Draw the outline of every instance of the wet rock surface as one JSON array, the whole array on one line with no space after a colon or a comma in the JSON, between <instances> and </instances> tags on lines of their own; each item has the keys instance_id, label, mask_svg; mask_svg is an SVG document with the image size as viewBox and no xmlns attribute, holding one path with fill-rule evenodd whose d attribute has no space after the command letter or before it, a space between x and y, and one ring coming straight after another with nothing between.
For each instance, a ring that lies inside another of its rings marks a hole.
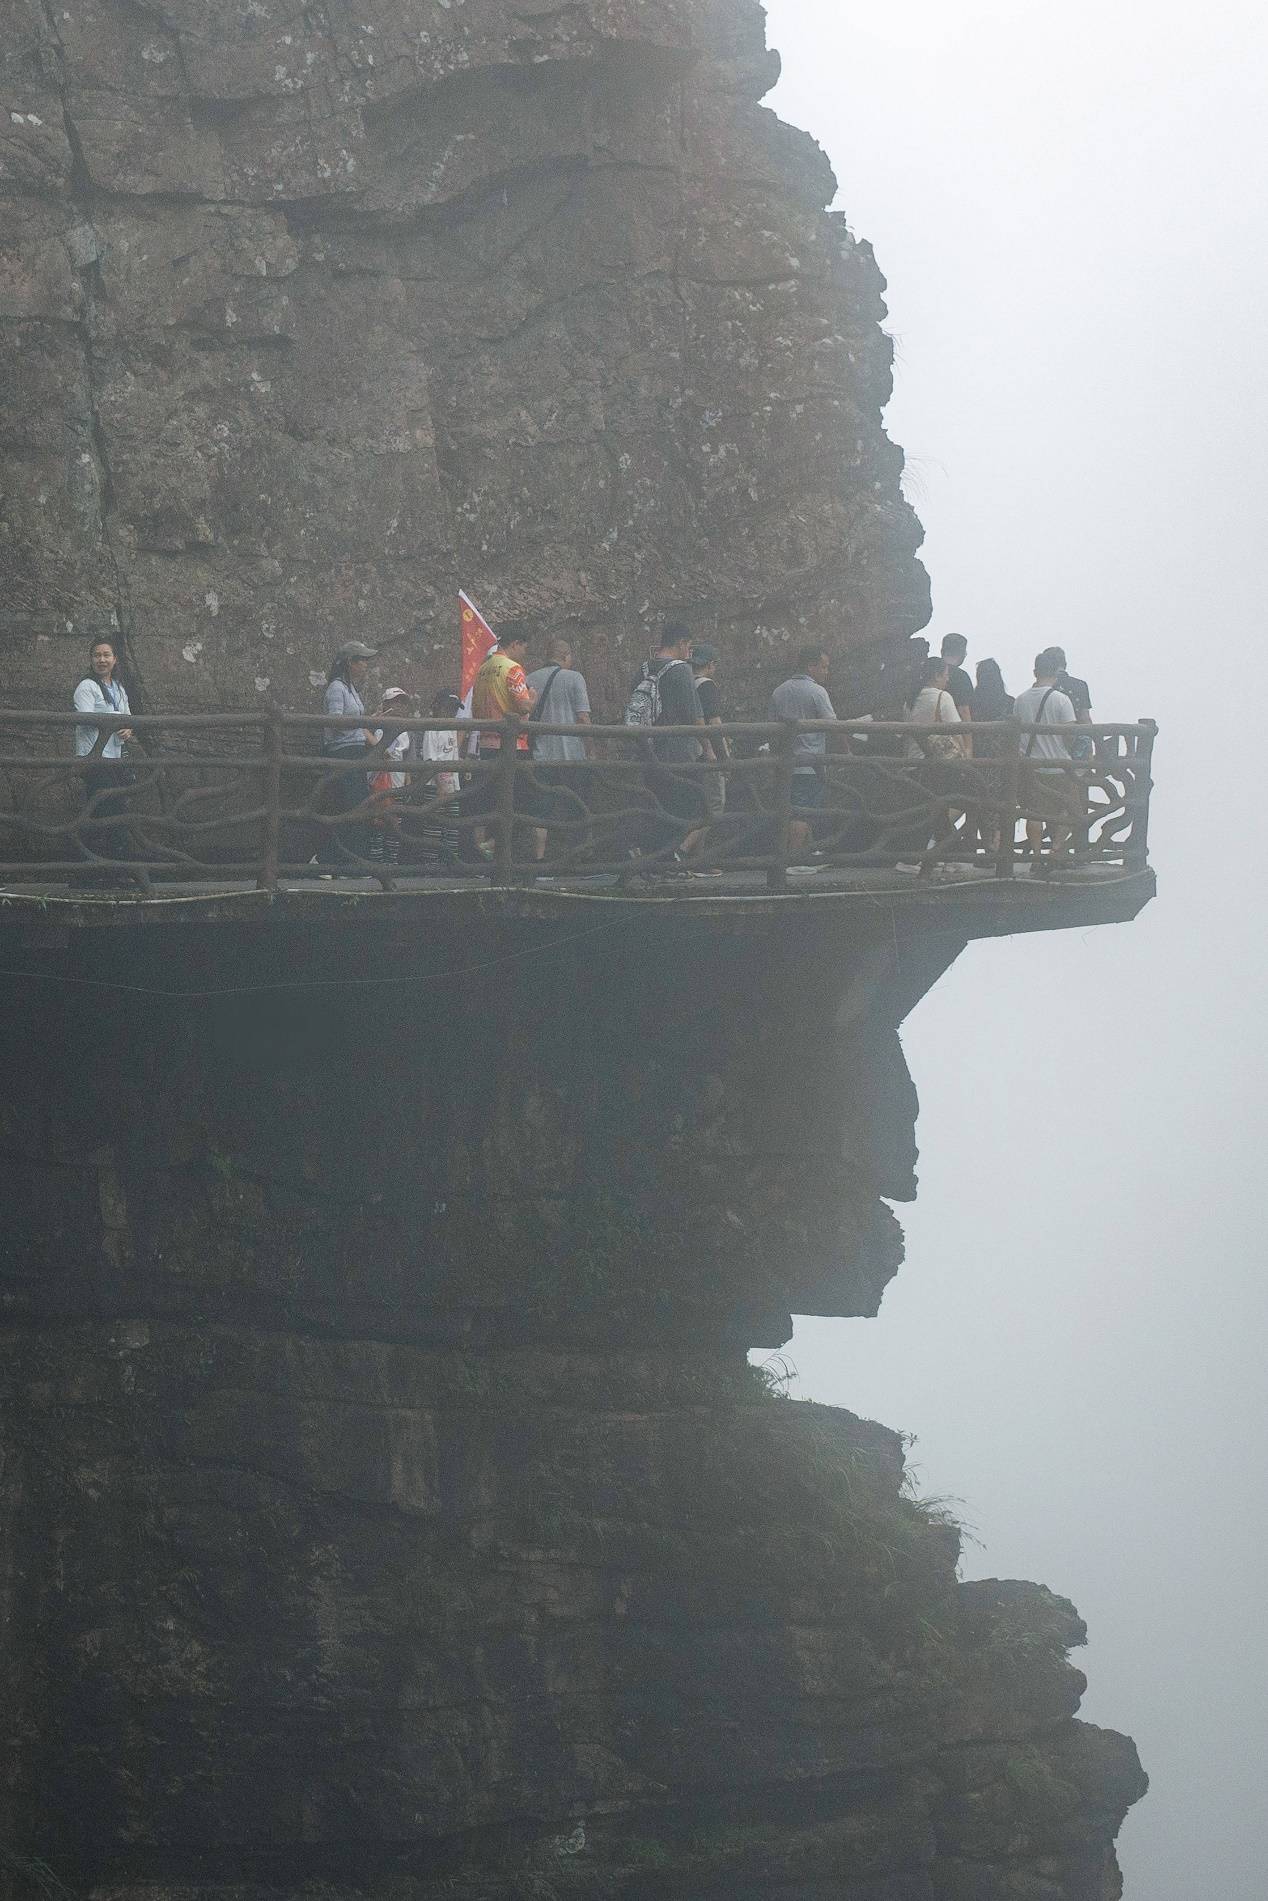
<instances>
[{"instance_id":1,"label":"wet rock surface","mask_svg":"<svg viewBox=\"0 0 1268 1901\"><path fill-rule=\"evenodd\" d=\"M778 71L754 0L387 0L302 6L294 0L2 1L4 115L0 128L0 434L9 471L0 546L6 692L62 706L90 635L118 629L142 703L152 710L312 704L312 676L349 634L381 646L384 673L418 688L453 683L457 587L471 589L498 624L572 633L599 706L616 712L651 633L670 611L725 642L734 703L759 706L796 643L821 636L868 668L928 618L928 582L914 556L922 533L898 486L903 461L880 422L892 381L880 276L870 249L826 210L836 185L822 152L759 103Z\"/></svg>"},{"instance_id":2,"label":"wet rock surface","mask_svg":"<svg viewBox=\"0 0 1268 1901\"><path fill-rule=\"evenodd\" d=\"M469 940L421 945L400 928L266 927L79 933L57 954L27 952L26 1011L3 1032L34 1085L3 1126L7 1221L1 1263L4 1680L0 1840L26 1871L0 1873L3 1901L25 1901L37 1863L90 1901L404 1901L727 1896L910 1901L1102 1901L1119 1893L1111 1841L1144 1782L1131 1743L1075 1720L1085 1680L1067 1659L1086 1634L1072 1606L1037 1585L957 1582L957 1528L910 1491L899 1435L847 1413L795 1402L746 1364L747 1345L786 1337L789 1308L869 1314L902 1251L885 1198L914 1194L916 1102L894 1031L913 982L866 941L643 920L563 947L549 926L507 923L472 972ZM126 984L104 1018L109 1063L81 1060L103 1025L100 985ZM577 1026L570 998L611 996L611 1021Z\"/></svg>"}]
</instances>

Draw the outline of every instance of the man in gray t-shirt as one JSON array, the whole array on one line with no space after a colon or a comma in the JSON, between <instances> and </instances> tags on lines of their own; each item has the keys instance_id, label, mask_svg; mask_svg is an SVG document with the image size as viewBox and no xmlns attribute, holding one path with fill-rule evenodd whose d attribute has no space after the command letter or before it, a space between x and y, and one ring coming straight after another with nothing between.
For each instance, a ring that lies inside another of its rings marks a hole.
<instances>
[{"instance_id":1,"label":"man in gray t-shirt","mask_svg":"<svg viewBox=\"0 0 1268 1901\"><path fill-rule=\"evenodd\" d=\"M821 645L809 645L798 654L798 672L776 687L771 697L770 711L772 719L803 721L836 720L836 713L827 689L831 660ZM812 839L812 822L808 815L824 807L826 788L824 762L827 752L827 733L799 733L794 740L792 803L797 812L808 816L793 819L789 833L790 852L795 856L804 852Z\"/></svg>"},{"instance_id":2,"label":"man in gray t-shirt","mask_svg":"<svg viewBox=\"0 0 1268 1901\"><path fill-rule=\"evenodd\" d=\"M548 662L528 675L528 683L538 697L532 716L533 724L588 726L591 722L591 709L586 683L581 673L573 668L573 657L570 644L564 636L556 636L548 643ZM583 760L589 755L586 738L547 734L533 741L534 758L546 764Z\"/></svg>"}]
</instances>

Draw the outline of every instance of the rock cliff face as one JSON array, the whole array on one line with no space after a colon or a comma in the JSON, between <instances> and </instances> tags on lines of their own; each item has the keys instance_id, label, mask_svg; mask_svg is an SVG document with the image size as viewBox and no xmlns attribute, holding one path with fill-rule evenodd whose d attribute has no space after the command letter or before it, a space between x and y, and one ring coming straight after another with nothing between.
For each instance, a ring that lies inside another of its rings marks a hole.
<instances>
[{"instance_id":1,"label":"rock cliff face","mask_svg":"<svg viewBox=\"0 0 1268 1901\"><path fill-rule=\"evenodd\" d=\"M667 610L725 639L736 702L765 693L790 644L819 635L872 661L928 618L919 526L898 490L903 459L880 425L891 382L881 280L869 248L824 210L836 186L821 151L758 104L778 71L756 0L129 0L0 0L4 63L0 71L0 314L11 368L0 395L0 436L11 459L0 539L7 692L62 705L89 635L117 628L150 709L312 703L311 677L350 632L382 646L385 671L413 686L452 682L457 586L466 585L498 623L572 632L601 704L619 704L628 672Z\"/></svg>"},{"instance_id":2,"label":"rock cliff face","mask_svg":"<svg viewBox=\"0 0 1268 1901\"><path fill-rule=\"evenodd\" d=\"M671 1901L1111 1901L1119 1892L1111 1840L1143 1781L1130 1743L1074 1721L1084 1681L1066 1659L1085 1633L1072 1607L1036 1585L957 1583L955 1527L911 1497L894 1432L772 1393L745 1363L749 1343L786 1337L788 1309L869 1314L901 1253L887 1199L913 1194L915 1100L894 1032L903 1003L947 957L899 970L877 931L688 923L661 914L571 931L508 916L460 926L147 926L8 956L23 1009L7 1018L3 1054L29 1083L3 1125L3 1486L0 1843L24 1864L0 1897L28 1901L39 1862L79 1901Z\"/></svg>"},{"instance_id":3,"label":"rock cliff face","mask_svg":"<svg viewBox=\"0 0 1268 1901\"><path fill-rule=\"evenodd\" d=\"M15 1083L0 1126L0 1901L837 1901L1114 1901L1116 1826L1144 1785L1129 1742L1077 1723L1079 1618L1039 1586L957 1583L955 1528L911 1497L893 1432L769 1392L745 1354L787 1338L790 1312L871 1315L902 1254L891 1204L915 1193L915 1104L896 1024L961 946L909 940L871 910L829 928L810 905L742 923L598 907L566 932L476 892L397 922L115 927L8 945L0 1052ZM666 611L724 638L734 706L758 703L793 642L814 634L866 670L927 617L918 535L881 422L891 369L875 262L835 216L823 156L759 105L775 71L751 0L0 0L1 617L7 698L63 705L89 635L118 634L142 703L164 709L311 702L313 675L352 631L382 646L384 671L420 687L452 678L455 588L466 583L500 623L570 631L607 709Z\"/></svg>"}]
</instances>

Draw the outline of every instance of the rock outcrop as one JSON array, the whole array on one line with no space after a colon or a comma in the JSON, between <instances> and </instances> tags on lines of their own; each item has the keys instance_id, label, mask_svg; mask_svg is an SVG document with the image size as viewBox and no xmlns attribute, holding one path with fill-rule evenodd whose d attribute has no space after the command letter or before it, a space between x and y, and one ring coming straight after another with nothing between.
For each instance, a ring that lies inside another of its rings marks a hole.
<instances>
[{"instance_id":1,"label":"rock outcrop","mask_svg":"<svg viewBox=\"0 0 1268 1901\"><path fill-rule=\"evenodd\" d=\"M753 0L153 0L1 0L0 313L11 367L0 396L0 430L10 467L0 539L6 692L62 705L88 636L117 628L150 709L312 703L312 677L350 632L379 644L392 675L415 687L452 682L458 586L473 590L496 623L572 633L601 704L614 705L666 611L725 638L736 702L764 692L791 644L820 635L871 663L928 618L928 584L914 557L922 532L898 488L903 458L881 428L892 365L872 250L825 209L836 187L823 153L758 103L778 72Z\"/></svg>"},{"instance_id":2,"label":"rock outcrop","mask_svg":"<svg viewBox=\"0 0 1268 1901\"><path fill-rule=\"evenodd\" d=\"M6 1626L0 1840L27 1868L0 1896L27 1901L31 1866L48 1865L77 1901L567 1901L737 1901L1105 1901L1119 1892L1111 1840L1143 1783L1131 1744L1074 1720L1084 1682L1066 1659L1084 1631L1071 1606L1035 1585L958 1583L956 1527L910 1494L898 1436L863 1419L782 1398L747 1366L746 1346L787 1336L787 1309L872 1313L901 1248L885 1199L913 1194L915 1102L894 1029L914 977L838 926L685 924L669 910L570 931L529 919L385 926L163 926L89 933L8 959L23 1009L8 1020L3 1054L29 1078L4 1127L2 1612Z\"/></svg>"},{"instance_id":3,"label":"rock outcrop","mask_svg":"<svg viewBox=\"0 0 1268 1901\"><path fill-rule=\"evenodd\" d=\"M1114 1832L1144 1783L1130 1743L1079 1723L1078 1615L1037 1585L958 1583L956 1528L911 1495L898 1437L874 1423L784 1399L746 1365L749 1347L782 1343L794 1312L871 1315L902 1256L892 1204L915 1194L915 1101L896 1025L962 946L880 912L595 906L565 931L510 895L470 892L393 914L214 925L156 922L10 933L0 1051L15 1082L0 1128L0 1901L1082 1901L1114 1901ZM90 634L119 638L142 707L307 706L333 646L357 632L409 686L452 679L456 587L470 586L499 624L570 632L607 711L665 612L725 639L732 705L758 705L793 643L821 636L866 676L928 617L919 535L881 419L891 375L877 266L835 213L823 155L759 104L776 71L750 0L0 0L1 641L7 699L64 706Z\"/></svg>"}]
</instances>

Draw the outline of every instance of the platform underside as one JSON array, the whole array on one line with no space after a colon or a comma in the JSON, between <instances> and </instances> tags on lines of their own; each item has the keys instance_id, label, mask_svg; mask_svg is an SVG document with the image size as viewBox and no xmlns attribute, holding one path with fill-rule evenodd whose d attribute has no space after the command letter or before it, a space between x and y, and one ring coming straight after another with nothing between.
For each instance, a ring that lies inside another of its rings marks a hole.
<instances>
[{"instance_id":1,"label":"platform underside","mask_svg":"<svg viewBox=\"0 0 1268 1901\"><path fill-rule=\"evenodd\" d=\"M1125 872L1119 867L1094 865L1049 875L1032 866L1020 866L1012 879L999 879L969 866L948 866L933 882L898 870L830 868L803 876L791 873L787 891L771 892L762 873L727 873L714 880L661 875L620 883L615 877L550 876L499 888L469 877L397 877L389 891L370 878L298 879L284 882L271 894L237 881L163 882L147 893L123 887L92 891L63 883L22 883L0 890L0 926L72 927L257 921L281 916L311 920L368 911L377 919L436 913L538 917L573 915L580 909L674 909L695 918L785 917L790 909L822 920L825 911L881 910L902 913L909 927L925 916L934 929L953 929L967 939L1131 921L1155 896L1154 871Z\"/></svg>"}]
</instances>

